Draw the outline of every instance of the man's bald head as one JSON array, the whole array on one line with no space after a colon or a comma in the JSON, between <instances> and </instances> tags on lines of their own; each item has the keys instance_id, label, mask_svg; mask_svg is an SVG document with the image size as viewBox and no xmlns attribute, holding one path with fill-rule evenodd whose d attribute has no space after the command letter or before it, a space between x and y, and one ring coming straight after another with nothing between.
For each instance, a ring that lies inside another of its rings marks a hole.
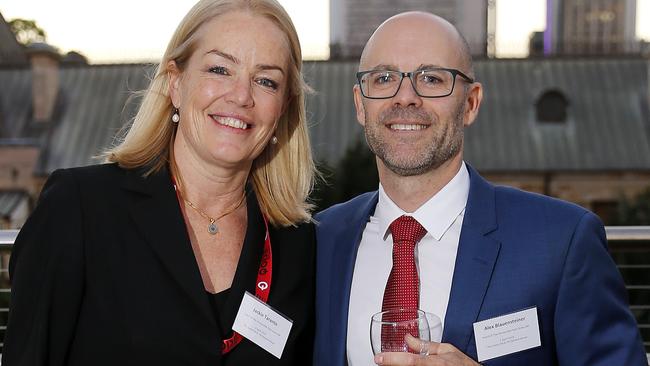
<instances>
[{"instance_id":1,"label":"man's bald head","mask_svg":"<svg viewBox=\"0 0 650 366\"><path fill-rule=\"evenodd\" d=\"M469 47L466 40L454 26L446 20L436 15L426 12L412 11L398 14L384 21L374 32L366 44L362 53L360 63L360 70L365 70L375 66L377 50L379 47L382 54L388 49L393 48L394 55L398 56L404 52L411 53L416 51L416 47L431 47L436 50L443 52L456 59L457 65L438 65L446 67L457 67L470 76L474 77L472 61Z\"/></svg>"},{"instance_id":2,"label":"man's bald head","mask_svg":"<svg viewBox=\"0 0 650 366\"><path fill-rule=\"evenodd\" d=\"M472 80L473 76L470 53L466 42L453 25L438 16L423 12L407 12L395 16L387 20L378 27L365 46L360 63L360 71L364 72L353 89L357 120L364 128L366 139L370 148L377 157L380 180L391 179L386 177L418 176L444 170L452 177L461 166L464 128L472 124L477 116L482 96L482 85ZM385 94L369 96L363 93L378 89ZM458 75L458 70L469 77ZM409 81L403 82L407 74Z\"/></svg>"}]
</instances>

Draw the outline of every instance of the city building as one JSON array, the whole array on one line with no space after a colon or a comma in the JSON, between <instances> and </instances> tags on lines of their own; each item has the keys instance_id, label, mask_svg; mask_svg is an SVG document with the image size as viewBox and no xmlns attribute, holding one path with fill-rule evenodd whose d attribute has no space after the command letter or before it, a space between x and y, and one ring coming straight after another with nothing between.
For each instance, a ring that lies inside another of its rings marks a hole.
<instances>
[{"instance_id":1,"label":"city building","mask_svg":"<svg viewBox=\"0 0 650 366\"><path fill-rule=\"evenodd\" d=\"M439 15L456 25L467 40L474 55L485 55L487 51L488 35L488 0L330 0L330 58L337 59L358 58L366 42L376 27L389 17L403 11L417 10L428 11Z\"/></svg>"},{"instance_id":2,"label":"city building","mask_svg":"<svg viewBox=\"0 0 650 366\"><path fill-rule=\"evenodd\" d=\"M636 0L547 0L547 25L544 39L545 49L545 54L574 55L592 55L634 53L639 52L639 42L636 38Z\"/></svg>"},{"instance_id":3,"label":"city building","mask_svg":"<svg viewBox=\"0 0 650 366\"><path fill-rule=\"evenodd\" d=\"M611 56L595 58L571 57L532 59L479 59L475 61L476 77L485 87L484 99L478 119L466 132L465 160L492 181L569 200L593 210L608 223L622 197L633 198L650 186L650 60L640 57ZM113 143L115 135L133 118L138 102L135 93L146 88L156 66L149 64L124 64L94 65L86 63L81 55L73 54L62 56L50 45L37 44L13 49L22 54L4 59L27 59L25 64L0 61L0 205L0 228L20 228L32 207L46 178L56 169L99 163L98 154ZM316 159L335 167L350 148L363 141L362 129L356 120L352 94L352 87L358 64L355 59L305 62L304 71L307 82L317 92L308 96L307 105L312 143ZM6 42L0 44L0 55L11 54L5 48Z\"/></svg>"},{"instance_id":4,"label":"city building","mask_svg":"<svg viewBox=\"0 0 650 366\"><path fill-rule=\"evenodd\" d=\"M9 25L0 12L0 64L16 66L27 64L27 58L23 49L16 39L15 35L12 32Z\"/></svg>"}]
</instances>

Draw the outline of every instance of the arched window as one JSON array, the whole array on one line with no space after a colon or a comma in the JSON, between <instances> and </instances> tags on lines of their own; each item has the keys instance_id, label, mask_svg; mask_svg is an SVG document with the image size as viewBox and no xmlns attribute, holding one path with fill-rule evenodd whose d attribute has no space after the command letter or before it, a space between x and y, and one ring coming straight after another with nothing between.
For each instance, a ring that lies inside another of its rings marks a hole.
<instances>
[{"instance_id":1,"label":"arched window","mask_svg":"<svg viewBox=\"0 0 650 366\"><path fill-rule=\"evenodd\" d=\"M563 93L557 90L550 90L543 93L536 102L536 118L539 123L565 123L567 120L567 111L569 103Z\"/></svg>"}]
</instances>

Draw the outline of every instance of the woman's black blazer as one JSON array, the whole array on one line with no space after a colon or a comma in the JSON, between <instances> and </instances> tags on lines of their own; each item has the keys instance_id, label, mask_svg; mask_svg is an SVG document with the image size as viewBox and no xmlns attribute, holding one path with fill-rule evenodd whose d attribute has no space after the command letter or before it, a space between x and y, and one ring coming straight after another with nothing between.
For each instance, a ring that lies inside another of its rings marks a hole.
<instances>
[{"instance_id":1,"label":"woman's black blazer","mask_svg":"<svg viewBox=\"0 0 650 366\"><path fill-rule=\"evenodd\" d=\"M20 232L15 244L10 263L12 286L11 305L2 358L2 366L71 365L306 365L311 364L313 337L315 241L313 224L307 224L286 228L270 228L273 258L273 277L269 304L292 320L293 324L283 357L279 360L246 339L224 358L220 355L222 339L232 334L230 330L245 290L253 293L264 241L263 220L254 194L247 195L248 228L232 287L219 320L215 315L202 281L169 173L165 169L144 178L141 170L125 170L113 164L54 171L44 188L37 207Z\"/></svg>"}]
</instances>

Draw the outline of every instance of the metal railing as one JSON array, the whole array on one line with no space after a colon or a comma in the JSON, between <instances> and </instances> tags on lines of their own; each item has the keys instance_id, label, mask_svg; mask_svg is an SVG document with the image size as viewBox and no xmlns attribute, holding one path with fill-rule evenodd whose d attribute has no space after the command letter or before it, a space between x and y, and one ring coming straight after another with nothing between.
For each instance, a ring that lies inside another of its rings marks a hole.
<instances>
[{"instance_id":1,"label":"metal railing","mask_svg":"<svg viewBox=\"0 0 650 366\"><path fill-rule=\"evenodd\" d=\"M9 310L10 286L8 268L9 258L11 254L12 246L18 233L18 230L0 230L0 336L1 336L0 340L4 339ZM3 343L0 341L0 354L2 351Z\"/></svg>"},{"instance_id":2,"label":"metal railing","mask_svg":"<svg viewBox=\"0 0 650 366\"><path fill-rule=\"evenodd\" d=\"M650 226L607 226L606 232L610 252L616 263L625 281L630 301L630 307L636 318L646 348L646 352L650 351ZM0 230L0 339L4 339L9 309L10 286L8 272L8 264L12 247L19 230Z\"/></svg>"},{"instance_id":3,"label":"metal railing","mask_svg":"<svg viewBox=\"0 0 650 366\"><path fill-rule=\"evenodd\" d=\"M631 310L636 317L639 329L643 339L646 352L650 352L650 226L618 226L616 227L606 227L609 250L621 273L625 282L628 292Z\"/></svg>"}]
</instances>

